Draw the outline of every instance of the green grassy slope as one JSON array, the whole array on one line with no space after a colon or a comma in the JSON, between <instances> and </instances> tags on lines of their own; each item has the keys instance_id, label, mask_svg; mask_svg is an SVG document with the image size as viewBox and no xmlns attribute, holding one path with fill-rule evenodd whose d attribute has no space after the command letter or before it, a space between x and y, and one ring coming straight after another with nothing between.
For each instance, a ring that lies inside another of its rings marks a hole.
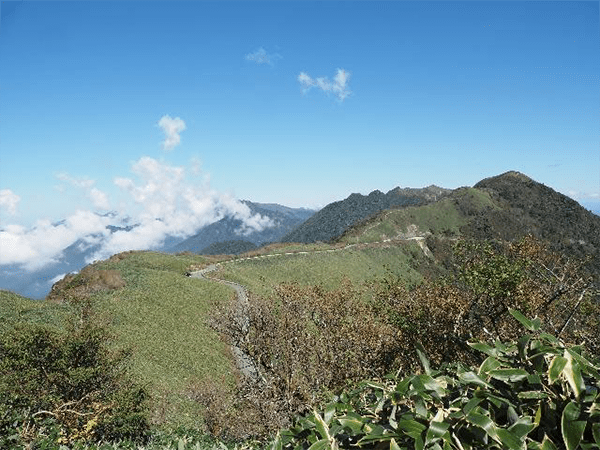
<instances>
[{"instance_id":1,"label":"green grassy slope","mask_svg":"<svg viewBox=\"0 0 600 450\"><path fill-rule=\"evenodd\" d=\"M460 235L460 228L467 224L472 214L487 209L500 209L487 192L472 188L463 188L457 190L449 197L428 205L388 210L372 218L349 230L338 241L348 243L364 243L380 241L385 239L402 238L432 234L451 236Z\"/></svg>"},{"instance_id":2,"label":"green grassy slope","mask_svg":"<svg viewBox=\"0 0 600 450\"><path fill-rule=\"evenodd\" d=\"M329 246L321 244L316 251L313 245L308 245L306 250L300 245L296 244L288 249L280 248L275 256L244 259L223 263L218 277L243 284L254 294L267 297L274 293L274 286L282 283L297 282L302 285L320 285L327 289L339 288L345 278L357 284L383 276L389 268L400 275L410 284L419 282L422 278L414 267L416 263L426 258L417 243L410 241L393 244L344 247ZM293 251L300 253L286 255L284 250ZM309 250L308 254L302 253Z\"/></svg>"},{"instance_id":3,"label":"green grassy slope","mask_svg":"<svg viewBox=\"0 0 600 450\"><path fill-rule=\"evenodd\" d=\"M67 308L63 306L48 302L33 300L5 290L0 290L0 329L5 326L9 326L15 322L22 321L47 324L57 326L62 326L64 318L67 312Z\"/></svg>"},{"instance_id":4,"label":"green grassy slope","mask_svg":"<svg viewBox=\"0 0 600 450\"><path fill-rule=\"evenodd\" d=\"M117 269L127 284L124 288L94 294L102 309L110 314L115 332L120 344L131 347L134 351L133 370L148 387L155 400L155 420L167 422L174 426L181 425L195 427L201 423L201 412L198 406L185 395L189 384L208 378L221 380L225 383L233 383L233 362L228 348L218 335L205 324L212 302L227 301L233 294L233 290L215 283L183 276L189 265L203 263L206 259L196 256L177 256L151 252L136 252L125 255L123 259L114 258L97 264L97 269Z\"/></svg>"}]
</instances>

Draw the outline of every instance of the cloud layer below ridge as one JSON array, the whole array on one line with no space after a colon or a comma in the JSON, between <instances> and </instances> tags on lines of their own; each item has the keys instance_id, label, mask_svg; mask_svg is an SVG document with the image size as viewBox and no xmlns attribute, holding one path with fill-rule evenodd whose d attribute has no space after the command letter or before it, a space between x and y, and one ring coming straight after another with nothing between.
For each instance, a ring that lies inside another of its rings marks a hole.
<instances>
[{"instance_id":1,"label":"cloud layer below ridge","mask_svg":"<svg viewBox=\"0 0 600 450\"><path fill-rule=\"evenodd\" d=\"M96 187L94 180L74 178L66 174L61 174L56 177L74 188L83 190L93 208L78 210L65 219L55 224L41 219L30 229L17 225L2 225L0 232L0 265L18 265L27 270L36 270L61 259L64 249L76 243L84 247L99 246L88 262L98 259L104 259L118 252L135 249L150 249L159 247L167 237L174 236L184 238L193 234L201 227L219 220L224 217L231 216L242 221L241 234L258 231L273 225L269 218L253 214L246 205L231 196L211 189L206 179L197 180L201 175L195 170L172 166L145 155L131 165L131 176L114 178L113 182L124 196L119 205L112 205L107 194ZM0 205L11 215L15 215L19 200L18 195L8 189L0 193ZM99 214L98 209L112 212L108 214Z\"/></svg>"}]
</instances>

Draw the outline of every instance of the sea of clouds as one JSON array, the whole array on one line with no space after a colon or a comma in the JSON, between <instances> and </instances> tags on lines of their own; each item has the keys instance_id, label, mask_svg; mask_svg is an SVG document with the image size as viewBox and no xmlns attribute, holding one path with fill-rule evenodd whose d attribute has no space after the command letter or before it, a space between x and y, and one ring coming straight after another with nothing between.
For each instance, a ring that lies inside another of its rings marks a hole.
<instances>
[{"instance_id":1,"label":"sea of clouds","mask_svg":"<svg viewBox=\"0 0 600 450\"><path fill-rule=\"evenodd\" d=\"M251 213L249 207L230 195L211 189L206 175L199 183L199 165L192 162L189 167L175 166L148 156L143 156L131 164L129 177L115 177L112 182L120 194L118 201L111 201L110 195L97 188L95 180L73 177L67 174L58 174L57 178L66 184L83 192L93 208L77 210L59 222L41 219L31 227L10 223L0 223L0 266L18 267L26 271L35 271L60 261L66 248L77 243L80 249L95 248L85 262L104 259L116 253L128 250L142 250L159 248L167 238L178 237L182 239L195 233L202 227L228 216L241 220L240 234L258 231L274 225L270 218ZM180 134L185 128L185 122L179 118L163 116L158 123L165 135L163 150L170 151L181 142ZM21 196L9 189L2 189L0 193L0 206L4 217L17 218Z\"/></svg>"}]
</instances>

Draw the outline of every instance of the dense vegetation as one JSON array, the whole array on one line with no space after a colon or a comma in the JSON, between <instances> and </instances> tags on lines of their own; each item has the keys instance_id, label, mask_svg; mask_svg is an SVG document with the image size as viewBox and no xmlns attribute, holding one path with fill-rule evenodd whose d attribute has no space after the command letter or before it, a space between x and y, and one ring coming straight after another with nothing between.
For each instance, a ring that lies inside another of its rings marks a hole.
<instances>
[{"instance_id":1,"label":"dense vegetation","mask_svg":"<svg viewBox=\"0 0 600 450\"><path fill-rule=\"evenodd\" d=\"M66 328L57 328L47 324L15 321L12 327L7 324L0 338L0 448L15 448L32 441L44 444L123 439L136 441L143 440L149 428L147 397L147 392L128 375L127 366L130 354L126 351L111 348L111 336L89 299L72 297L68 305L69 312Z\"/></svg>"},{"instance_id":2,"label":"dense vegetation","mask_svg":"<svg viewBox=\"0 0 600 450\"><path fill-rule=\"evenodd\" d=\"M582 267L552 252L531 236L516 243L461 241L455 246L456 277L427 281L411 290L394 274L370 286L372 301L365 304L362 288L348 284L340 289L333 290L289 284L280 285L271 298L252 298L248 311L250 330L232 327L236 322L231 311L222 311L214 326L229 335L232 342L241 347L259 363L262 380L259 384L240 384L238 396L213 397L205 405L209 414L212 406L211 431L232 437L268 434L290 422L295 415L309 412L332 393L339 395L348 385L366 378L383 379L389 373L410 373L419 370L421 361L414 349L419 347L436 365L461 362L465 368L482 365L482 358L467 342L493 342L519 340L522 326L509 312L514 309L539 318L543 332L567 343L585 344L595 358L600 354L600 304L590 279L582 275ZM214 392L211 386L199 386L197 396L201 402L206 400L206 392ZM226 405L223 409L214 409L215 405Z\"/></svg>"}]
</instances>

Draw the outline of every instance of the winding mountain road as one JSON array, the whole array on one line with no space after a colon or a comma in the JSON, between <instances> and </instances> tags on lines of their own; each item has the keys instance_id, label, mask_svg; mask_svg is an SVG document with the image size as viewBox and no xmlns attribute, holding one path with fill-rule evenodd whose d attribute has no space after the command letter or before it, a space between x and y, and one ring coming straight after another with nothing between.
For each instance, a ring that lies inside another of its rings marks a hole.
<instances>
[{"instance_id":1,"label":"winding mountain road","mask_svg":"<svg viewBox=\"0 0 600 450\"><path fill-rule=\"evenodd\" d=\"M208 274L216 271L222 264L217 262L199 270L189 272L190 277L203 279L224 284L234 289L236 293L238 309L236 313L236 319L242 331L243 339L247 339L249 328L249 319L247 313L249 304L247 291L245 287L237 283L208 276ZM248 354L247 354L234 342L232 345L232 352L234 356L237 367L244 376L255 382L262 379L258 366ZM284 256L334 252L348 249L366 244L349 244L343 247L324 250L290 252L261 255L237 259L233 259L225 262L230 263L253 259L258 259ZM408 241L412 240L417 241L426 256L433 257L430 251L425 244L425 236L418 236L412 235L386 239L372 244L384 244L396 240Z\"/></svg>"},{"instance_id":2,"label":"winding mountain road","mask_svg":"<svg viewBox=\"0 0 600 450\"><path fill-rule=\"evenodd\" d=\"M248 295L246 290L242 285L229 281L206 276L207 274L215 271L219 268L219 264L211 264L205 268L190 273L190 277L204 279L226 285L234 289L236 293L238 309L236 313L236 318L242 331L242 335L246 338L249 328L249 319L246 313L248 306ZM258 381L260 378L258 368L250 356L245 353L236 343L232 343L232 352L234 356L236 364L241 373L252 381Z\"/></svg>"}]
</instances>

